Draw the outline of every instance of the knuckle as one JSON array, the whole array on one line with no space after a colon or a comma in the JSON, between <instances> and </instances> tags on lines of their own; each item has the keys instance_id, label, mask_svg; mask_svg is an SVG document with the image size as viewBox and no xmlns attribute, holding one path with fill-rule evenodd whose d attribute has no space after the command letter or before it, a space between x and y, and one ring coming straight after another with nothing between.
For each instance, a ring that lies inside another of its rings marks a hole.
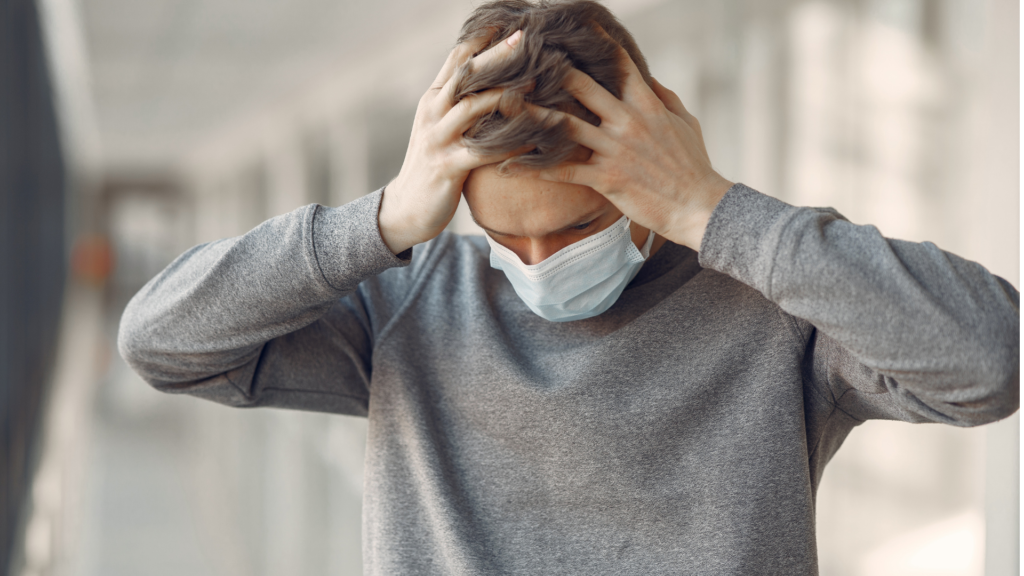
<instances>
[{"instance_id":1,"label":"knuckle","mask_svg":"<svg viewBox=\"0 0 1024 576\"><path fill-rule=\"evenodd\" d=\"M437 115L430 105L425 105L418 109L414 119L414 126L418 127L422 130L428 129L431 126L437 122Z\"/></svg>"},{"instance_id":2,"label":"knuckle","mask_svg":"<svg viewBox=\"0 0 1024 576\"><path fill-rule=\"evenodd\" d=\"M424 149L428 150L437 151L441 150L445 143L439 135L437 130L431 128L430 126L419 139L422 143Z\"/></svg>"},{"instance_id":3,"label":"knuckle","mask_svg":"<svg viewBox=\"0 0 1024 576\"><path fill-rule=\"evenodd\" d=\"M477 98L474 94L469 96L465 97L458 102L454 108L457 115L467 115L471 114L474 108Z\"/></svg>"},{"instance_id":4,"label":"knuckle","mask_svg":"<svg viewBox=\"0 0 1024 576\"><path fill-rule=\"evenodd\" d=\"M412 126L412 134L415 135L421 133L428 128L428 122L426 118L426 114L423 110L418 110L414 118Z\"/></svg>"},{"instance_id":5,"label":"knuckle","mask_svg":"<svg viewBox=\"0 0 1024 576\"><path fill-rule=\"evenodd\" d=\"M640 111L646 114L651 114L659 111L665 107L661 100L657 98L657 96L652 93L649 97L646 95L638 99L637 106Z\"/></svg>"},{"instance_id":6,"label":"knuckle","mask_svg":"<svg viewBox=\"0 0 1024 576\"><path fill-rule=\"evenodd\" d=\"M604 173L601 178L601 183L606 191L617 190L622 182L622 175L621 170L610 166Z\"/></svg>"},{"instance_id":7,"label":"knuckle","mask_svg":"<svg viewBox=\"0 0 1024 576\"><path fill-rule=\"evenodd\" d=\"M580 92L586 89L583 74L575 68L569 70L564 79L562 84L563 88L570 92Z\"/></svg>"},{"instance_id":8,"label":"knuckle","mask_svg":"<svg viewBox=\"0 0 1024 576\"><path fill-rule=\"evenodd\" d=\"M642 121L635 116L631 114L625 122L624 122L622 130L624 136L633 137L639 136L641 134L645 131L645 127Z\"/></svg>"},{"instance_id":9,"label":"knuckle","mask_svg":"<svg viewBox=\"0 0 1024 576\"><path fill-rule=\"evenodd\" d=\"M586 96L595 93L598 85L593 81L589 81L577 75L574 79L572 83L575 92Z\"/></svg>"}]
</instances>

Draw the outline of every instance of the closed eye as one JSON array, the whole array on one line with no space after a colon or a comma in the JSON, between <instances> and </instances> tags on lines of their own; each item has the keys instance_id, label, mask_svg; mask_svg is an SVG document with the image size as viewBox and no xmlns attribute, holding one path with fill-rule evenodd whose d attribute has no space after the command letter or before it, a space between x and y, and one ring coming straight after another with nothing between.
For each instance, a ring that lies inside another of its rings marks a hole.
<instances>
[{"instance_id":1,"label":"closed eye","mask_svg":"<svg viewBox=\"0 0 1024 576\"><path fill-rule=\"evenodd\" d=\"M571 230L580 231L584 231L588 229L597 219L590 221L586 223L576 225L571 227Z\"/></svg>"}]
</instances>

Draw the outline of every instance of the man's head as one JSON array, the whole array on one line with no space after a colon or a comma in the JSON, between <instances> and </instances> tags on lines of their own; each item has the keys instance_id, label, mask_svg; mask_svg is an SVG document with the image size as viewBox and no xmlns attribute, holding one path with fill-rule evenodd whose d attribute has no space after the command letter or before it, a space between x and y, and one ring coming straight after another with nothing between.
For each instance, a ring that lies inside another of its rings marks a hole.
<instances>
[{"instance_id":1,"label":"man's head","mask_svg":"<svg viewBox=\"0 0 1024 576\"><path fill-rule=\"evenodd\" d=\"M576 152L577 144L570 140L566 123L551 123L544 118L526 111L524 102L572 114L598 126L600 120L560 87L570 69L575 68L590 76L616 97L621 98L625 73L618 60L619 45L625 49L647 82L651 81L646 62L631 35L607 8L592 0L541 0L537 4L524 0L497 0L478 7L464 23L459 42L480 38L489 39L483 51L504 40L517 30L523 30L523 36L512 56L487 67L474 67L471 60L457 70L453 79L452 99L454 103L471 94L494 88L505 89L498 112L483 116L466 132L465 141L470 149L482 155L495 155L511 152L527 145L535 146L531 151L506 161L503 166L515 164L536 168L558 165Z\"/></svg>"},{"instance_id":2,"label":"man's head","mask_svg":"<svg viewBox=\"0 0 1024 576\"><path fill-rule=\"evenodd\" d=\"M489 39L482 51L506 39L518 29L524 34L511 56L487 67L474 68L471 61L457 69L453 81L452 99L456 102L470 94L494 88L505 88L499 110L482 117L466 132L464 140L469 149L482 155L509 153L530 144L533 150L499 164L473 169L463 188L474 219L499 243L514 251L525 264L536 264L562 248L607 228L623 215L607 199L589 187L572 184L548 182L526 176L506 173L505 167L516 164L529 168L551 167L565 161L586 161L590 152L571 140L567 123L554 123L525 109L525 103L562 111L599 126L600 120L560 87L572 67L584 72L620 99L626 72L619 60L619 46L625 49L649 85L651 80L647 65L632 36L604 6L590 0L542 0L536 4L523 0L499 0L479 6L464 24L460 42L481 37ZM645 241L648 231L633 223L632 237L638 248Z\"/></svg>"}]
</instances>

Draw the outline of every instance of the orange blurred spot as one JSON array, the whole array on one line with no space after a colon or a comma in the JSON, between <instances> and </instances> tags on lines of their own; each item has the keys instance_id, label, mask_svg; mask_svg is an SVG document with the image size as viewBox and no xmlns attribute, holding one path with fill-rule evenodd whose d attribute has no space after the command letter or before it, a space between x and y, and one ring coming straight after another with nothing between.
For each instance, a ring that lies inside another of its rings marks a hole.
<instances>
[{"instance_id":1,"label":"orange blurred spot","mask_svg":"<svg viewBox=\"0 0 1024 576\"><path fill-rule=\"evenodd\" d=\"M103 285L114 269L114 254L111 244L104 235L86 235L79 238L72 249L70 265L72 275L75 279L91 285Z\"/></svg>"}]
</instances>

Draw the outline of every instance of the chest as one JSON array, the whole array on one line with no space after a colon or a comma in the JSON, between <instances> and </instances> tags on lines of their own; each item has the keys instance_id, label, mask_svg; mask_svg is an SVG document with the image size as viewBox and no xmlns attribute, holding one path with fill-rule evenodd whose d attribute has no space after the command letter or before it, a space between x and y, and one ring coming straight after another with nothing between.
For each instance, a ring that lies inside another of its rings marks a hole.
<instances>
[{"instance_id":1,"label":"chest","mask_svg":"<svg viewBox=\"0 0 1024 576\"><path fill-rule=\"evenodd\" d=\"M435 427L440 438L461 448L482 449L485 458L503 454L514 460L565 462L567 454L591 467L618 461L626 466L642 466L649 458L678 458L681 466L699 466L699 461L684 460L721 451L725 459L773 458L771 450L751 439L777 437L802 438L804 425L799 343L785 316L753 290L733 286L719 277L697 278L652 304L631 302L644 296L627 292L621 306L596 322L550 323L506 300L515 293L453 293L448 300L463 298L455 307L442 298L420 304L427 313L408 317L403 332L379 349L375 366L387 366L383 375L375 372L372 396L382 401L398 403Z\"/></svg>"}]
</instances>

